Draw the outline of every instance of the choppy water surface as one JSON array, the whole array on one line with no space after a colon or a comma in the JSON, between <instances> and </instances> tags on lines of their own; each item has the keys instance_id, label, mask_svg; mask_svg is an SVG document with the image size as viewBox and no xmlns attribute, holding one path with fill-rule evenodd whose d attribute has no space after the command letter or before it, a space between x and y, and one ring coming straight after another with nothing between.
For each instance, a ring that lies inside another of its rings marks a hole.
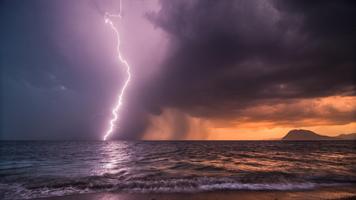
<instances>
[{"instance_id":1,"label":"choppy water surface","mask_svg":"<svg viewBox=\"0 0 356 200\"><path fill-rule=\"evenodd\" d=\"M356 185L356 143L352 141L327 141L305 142L266 141L262 142L247 141L235 142L131 142L121 141L99 142L84 142L65 141L61 142L0 142L0 198L9 199L21 199L103 191L146 192L199 192L221 190L287 190L312 189L323 186L344 185Z\"/></svg>"}]
</instances>

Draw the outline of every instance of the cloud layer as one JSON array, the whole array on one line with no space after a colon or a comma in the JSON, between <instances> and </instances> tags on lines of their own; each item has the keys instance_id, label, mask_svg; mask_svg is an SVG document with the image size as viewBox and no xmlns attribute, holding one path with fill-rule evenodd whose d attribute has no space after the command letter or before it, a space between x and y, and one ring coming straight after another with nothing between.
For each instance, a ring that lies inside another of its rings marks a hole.
<instances>
[{"instance_id":1,"label":"cloud layer","mask_svg":"<svg viewBox=\"0 0 356 200\"><path fill-rule=\"evenodd\" d=\"M146 138L184 139L189 138L206 138L211 129L224 127L228 128L245 123L266 122L275 125L298 126L318 124L346 124L355 122L355 65L356 30L352 20L356 18L356 4L353 0L323 1L242 0L238 1L218 0L170 0L155 2L128 1L124 3L124 19L118 23L123 37L122 49L133 68L134 75L125 100L118 128L113 138L135 139ZM2 118L4 138L85 138L100 139L110 115L110 110L125 74L119 70L115 57L113 36L102 21L102 17L98 9L113 12L118 5L112 2L64 1L52 2L36 0L28 4L17 1L4 1L0 11L1 38L2 92Z\"/></svg>"},{"instance_id":2,"label":"cloud layer","mask_svg":"<svg viewBox=\"0 0 356 200\"><path fill-rule=\"evenodd\" d=\"M349 1L319 1L311 3L307 1L161 1L162 7L159 12L148 14L148 18L159 28L169 34L170 40L173 44L171 51L156 81L146 94L151 107L158 110L165 107L178 109L194 117L209 119L222 119L229 122L259 121L290 122L302 122L308 119L328 121L332 123L349 123L355 121L355 109L349 106L347 110L341 111L330 107L321 113L317 99L310 104L305 103L313 99L332 96L355 96L354 78L355 54L355 31L350 20L355 18L355 4ZM347 101L348 105L355 103L355 98ZM339 98L335 103L346 100Z\"/></svg>"}]
</instances>

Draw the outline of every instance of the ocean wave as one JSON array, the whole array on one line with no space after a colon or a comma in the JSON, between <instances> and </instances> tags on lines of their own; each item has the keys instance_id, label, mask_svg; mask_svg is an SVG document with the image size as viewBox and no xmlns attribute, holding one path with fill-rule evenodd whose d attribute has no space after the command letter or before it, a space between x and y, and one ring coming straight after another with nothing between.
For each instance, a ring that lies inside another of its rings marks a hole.
<instances>
[{"instance_id":1,"label":"ocean wave","mask_svg":"<svg viewBox=\"0 0 356 200\"><path fill-rule=\"evenodd\" d=\"M334 184L324 184L308 182L298 183L247 183L237 182L228 178L218 178L200 177L202 178L186 179L150 180L141 180L121 181L109 184L105 181L95 180L69 182L67 181L62 183L52 184L48 184L44 183L35 187L31 187L24 185L14 185L0 184L0 192L6 191L4 194L4 199L26 199L68 195L73 194L77 194L108 191L115 192L150 193L193 193L215 191L219 191L256 190L306 190L318 187L336 185Z\"/></svg>"},{"instance_id":2,"label":"ocean wave","mask_svg":"<svg viewBox=\"0 0 356 200\"><path fill-rule=\"evenodd\" d=\"M199 192L214 191L263 190L307 190L325 186L342 185L355 185L356 178L354 158L356 154L353 143L343 141L322 143L318 142L301 145L301 143L267 142L131 142L113 141L111 142L25 142L21 143L5 142L1 144L3 150L0 161L0 199L26 199L105 191L143 193Z\"/></svg>"},{"instance_id":3,"label":"ocean wave","mask_svg":"<svg viewBox=\"0 0 356 200\"><path fill-rule=\"evenodd\" d=\"M0 184L0 195L1 199L6 200L14 200L40 198L55 196L62 196L66 195L75 194L87 193L90 191L89 190L73 188L74 187L54 188L50 188L46 187L35 189L36 190L26 188L26 187L20 184Z\"/></svg>"},{"instance_id":4,"label":"ocean wave","mask_svg":"<svg viewBox=\"0 0 356 200\"><path fill-rule=\"evenodd\" d=\"M164 180L165 184L157 184L157 182L152 182L150 181L137 183L139 182L125 184L125 186L121 185L114 190L119 191L131 192L150 193L172 193L181 192L193 193L200 192L219 191L223 191L248 190L301 190L312 189L318 186L314 183L284 183L262 184L258 184L235 182L227 182L213 183L215 182L206 183L199 181L176 180L172 181L172 180L168 182ZM128 185L130 187L124 187ZM163 181L158 182L160 183Z\"/></svg>"}]
</instances>

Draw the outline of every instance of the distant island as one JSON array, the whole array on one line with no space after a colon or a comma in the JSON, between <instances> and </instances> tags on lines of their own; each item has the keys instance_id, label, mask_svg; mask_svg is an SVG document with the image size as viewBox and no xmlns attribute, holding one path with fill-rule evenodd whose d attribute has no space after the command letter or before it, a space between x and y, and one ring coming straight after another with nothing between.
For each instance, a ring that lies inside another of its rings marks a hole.
<instances>
[{"instance_id":1,"label":"distant island","mask_svg":"<svg viewBox=\"0 0 356 200\"><path fill-rule=\"evenodd\" d=\"M290 131L281 139L284 140L356 140L356 133L347 134L343 134L333 137L321 135L309 130L297 129L295 129Z\"/></svg>"}]
</instances>

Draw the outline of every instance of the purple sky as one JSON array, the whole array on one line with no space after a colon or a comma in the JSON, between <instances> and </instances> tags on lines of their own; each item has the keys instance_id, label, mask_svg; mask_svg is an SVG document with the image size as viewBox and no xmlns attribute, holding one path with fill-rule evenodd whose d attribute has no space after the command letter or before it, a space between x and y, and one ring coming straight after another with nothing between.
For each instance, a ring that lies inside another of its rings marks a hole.
<instances>
[{"instance_id":1,"label":"purple sky","mask_svg":"<svg viewBox=\"0 0 356 200\"><path fill-rule=\"evenodd\" d=\"M348 105L355 102L354 68L355 64L355 31L350 19L355 18L355 3L351 1L280 1L276 0L264 1L217 1L181 0L153 1L123 0L122 7L123 19L114 23L119 27L123 54L132 67L133 76L126 94L119 121L120 128L116 130L113 138L140 139L154 132L165 130L171 139L185 139L189 132L205 132L207 128L229 128L241 123L265 122L292 127L311 121L327 125L348 125L355 122L354 107ZM119 1L79 0L32 0L28 1L6 0L0 2L0 44L2 86L1 111L1 139L101 139L107 127L117 95L125 78L125 74L116 57L116 38L112 31L104 22L104 12L117 13L119 9ZM305 108L306 102L320 102L329 102L324 106ZM276 105L271 113L269 105ZM306 109L295 109L296 105Z\"/></svg>"}]
</instances>

